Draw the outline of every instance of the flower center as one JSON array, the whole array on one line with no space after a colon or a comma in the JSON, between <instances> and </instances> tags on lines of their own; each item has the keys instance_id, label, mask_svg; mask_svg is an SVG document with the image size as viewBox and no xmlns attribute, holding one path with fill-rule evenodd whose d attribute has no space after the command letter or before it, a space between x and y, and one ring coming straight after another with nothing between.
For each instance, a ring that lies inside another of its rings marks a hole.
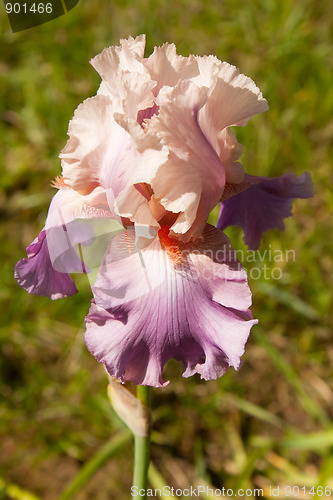
<instances>
[{"instance_id":1,"label":"flower center","mask_svg":"<svg viewBox=\"0 0 333 500\"><path fill-rule=\"evenodd\" d=\"M165 251L170 261L176 264L180 264L182 261L181 255L181 251L179 246L179 242L169 236L170 225L163 225L158 232L158 236L160 240L161 244Z\"/></svg>"}]
</instances>

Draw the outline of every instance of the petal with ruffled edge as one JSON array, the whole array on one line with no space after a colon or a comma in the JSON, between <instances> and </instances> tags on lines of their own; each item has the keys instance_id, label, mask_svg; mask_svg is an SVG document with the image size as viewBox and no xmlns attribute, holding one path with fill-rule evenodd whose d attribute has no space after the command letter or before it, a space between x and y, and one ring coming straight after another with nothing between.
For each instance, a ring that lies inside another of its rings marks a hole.
<instances>
[{"instance_id":1,"label":"petal with ruffled edge","mask_svg":"<svg viewBox=\"0 0 333 500\"><path fill-rule=\"evenodd\" d=\"M84 195L89 193L101 184L100 173L101 166L105 160L110 142L123 145L125 133L114 121L113 116L115 109L109 97L101 95L87 99L78 106L71 121L70 120L68 131L69 139L60 154L64 182L73 189Z\"/></svg>"},{"instance_id":2,"label":"petal with ruffled edge","mask_svg":"<svg viewBox=\"0 0 333 500\"><path fill-rule=\"evenodd\" d=\"M157 135L149 132L147 129L143 129L137 122L122 115L116 113L115 117L120 126L124 127L132 139L136 149L136 160L133 164L130 181L117 197L115 201L115 207L118 214L136 223L149 226L160 227L149 206L151 196L142 188L142 184L150 184L158 171L168 160L168 150Z\"/></svg>"},{"instance_id":3,"label":"petal with ruffled edge","mask_svg":"<svg viewBox=\"0 0 333 500\"><path fill-rule=\"evenodd\" d=\"M180 80L184 81L185 80L192 79L199 74L199 68L195 56L184 57L177 54L175 45L167 43L160 47L155 47L153 53L148 58L143 60L143 64L147 69L152 79L156 81L157 85L154 92L156 96L160 89L165 86L174 87Z\"/></svg>"},{"instance_id":4,"label":"petal with ruffled edge","mask_svg":"<svg viewBox=\"0 0 333 500\"><path fill-rule=\"evenodd\" d=\"M78 107L69 128L70 139L61 154L64 180L71 187L81 194L88 194L99 185L105 189L110 209L115 217L115 199L126 186L137 177L137 173L143 170L151 172L149 166L153 167L152 174L166 160L166 152L159 138L150 135L149 139L137 122L126 115L116 112L110 97L99 95L88 100ZM127 127L123 125L122 121L131 121L136 125L138 130L132 131ZM146 135L142 141L142 148L136 141L136 134Z\"/></svg>"},{"instance_id":5,"label":"petal with ruffled edge","mask_svg":"<svg viewBox=\"0 0 333 500\"><path fill-rule=\"evenodd\" d=\"M67 185L84 196L100 185L105 189L112 186L113 198L124 188L128 180L128 173L125 167L133 157L133 142L129 134L114 121L114 113L121 108L114 106L110 98L103 95L98 95L83 102L76 110L73 118L70 123L68 131L70 138L60 154L64 180Z\"/></svg>"},{"instance_id":6,"label":"petal with ruffled edge","mask_svg":"<svg viewBox=\"0 0 333 500\"><path fill-rule=\"evenodd\" d=\"M168 359L173 358L183 362L185 378L198 372L204 380L214 379L224 374L228 366L238 367L250 329L255 323L248 308L251 304L251 294L247 283L246 272L240 267L227 236L207 224L202 242L198 245L180 243L165 236L155 239L151 245L138 253L127 252L127 257L115 251L117 237L113 240L93 289L95 299L86 320L87 328L85 338L88 348L98 361L104 363L110 374L124 381L159 387L168 384L162 379L163 368ZM134 234L127 232L127 240L133 240Z\"/></svg>"},{"instance_id":7,"label":"petal with ruffled edge","mask_svg":"<svg viewBox=\"0 0 333 500\"><path fill-rule=\"evenodd\" d=\"M255 249L259 248L261 238L263 233L270 229L277 228L282 231L285 230L284 219L292 215L292 204L294 198L309 198L313 196L314 192L310 174L306 172L299 177L294 174L288 173L276 178L251 176L246 174L245 181L248 186L245 190L229 198L221 203L221 209L217 225L218 228L222 230L231 225L237 225L243 228L245 235L245 241L250 249Z\"/></svg>"},{"instance_id":8,"label":"petal with ruffled edge","mask_svg":"<svg viewBox=\"0 0 333 500\"><path fill-rule=\"evenodd\" d=\"M205 133L213 142L215 133L234 125L245 126L249 118L258 113L262 113L268 109L267 101L263 97L261 92L252 79L239 72L238 68L226 62L221 62L211 57L210 62L212 68L212 72L216 73L216 64L219 69L215 82L210 91L210 94L206 104L199 114L199 122Z\"/></svg>"},{"instance_id":9,"label":"petal with ruffled edge","mask_svg":"<svg viewBox=\"0 0 333 500\"><path fill-rule=\"evenodd\" d=\"M106 48L99 54L89 61L91 64L105 82L108 83L110 88L112 88L112 82L115 73L119 73L121 71L128 71L143 74L148 72L143 65L142 62L145 46L145 35L140 35L134 39L130 37L127 39L120 39L120 46L114 46Z\"/></svg>"},{"instance_id":10,"label":"petal with ruffled edge","mask_svg":"<svg viewBox=\"0 0 333 500\"><path fill-rule=\"evenodd\" d=\"M241 152L241 147L232 133L226 129L231 125L244 125L253 114L267 110L268 106L260 91L251 79L241 75L237 69L227 63L221 63L214 57L198 59L201 80L196 76L193 81L199 83L207 83L212 87L200 86L190 81L180 82L172 89L166 87L162 89L156 100L160 108L159 114L152 117L146 124L148 130L158 136L171 151L168 162L162 166L150 183L156 197L166 210L180 214L171 229L171 234L178 239L185 242L200 236L204 228L208 215L221 198L226 183L241 183L245 177L242 165L237 161Z\"/></svg>"},{"instance_id":11,"label":"petal with ruffled edge","mask_svg":"<svg viewBox=\"0 0 333 500\"><path fill-rule=\"evenodd\" d=\"M102 81L98 90L97 94L107 96L111 98L115 111L123 113L132 118L136 119L138 113L148 109L152 109L154 104L154 95L152 91L156 86L156 81L152 80L146 67L142 64L144 60L145 35L141 35L134 39L131 37L120 40L120 46L114 46L105 49L90 61L95 70L101 75Z\"/></svg>"},{"instance_id":12,"label":"petal with ruffled edge","mask_svg":"<svg viewBox=\"0 0 333 500\"><path fill-rule=\"evenodd\" d=\"M171 234L184 242L201 235L206 223L208 214L218 202L224 189L225 177L225 171L219 157L198 124L198 114L206 102L209 90L205 87L200 88L191 82L180 82L173 90L163 89L157 99L157 103L161 105L159 116L155 115L147 124L147 130L151 133L156 134L170 150L168 161L161 166L150 183L156 198L167 211L180 214L171 229Z\"/></svg>"},{"instance_id":13,"label":"petal with ruffled edge","mask_svg":"<svg viewBox=\"0 0 333 500\"><path fill-rule=\"evenodd\" d=\"M200 76L203 83L207 80L210 84L209 96L205 105L198 113L198 122L203 132L208 139L219 156L225 170L226 183L241 183L244 179L244 170L242 165L238 160L242 150L234 135L228 128L233 125L245 125L250 117L258 113L262 113L268 109L268 105L259 89L251 79L240 73L237 68L212 56L197 58L200 69Z\"/></svg>"},{"instance_id":14,"label":"petal with ruffled edge","mask_svg":"<svg viewBox=\"0 0 333 500\"><path fill-rule=\"evenodd\" d=\"M78 291L68 273L73 272L87 272L86 266L74 249L77 244L88 245L94 240L95 235L92 227L80 224L76 219L89 219L93 218L108 219L113 215L106 209L108 207L104 190L98 188L88 196L83 196L69 188L59 190L52 199L44 228L39 235L27 248L27 257L19 261L15 268L15 278L20 286L24 288L30 293L37 295L44 295L54 299L74 295Z\"/></svg>"}]
</instances>

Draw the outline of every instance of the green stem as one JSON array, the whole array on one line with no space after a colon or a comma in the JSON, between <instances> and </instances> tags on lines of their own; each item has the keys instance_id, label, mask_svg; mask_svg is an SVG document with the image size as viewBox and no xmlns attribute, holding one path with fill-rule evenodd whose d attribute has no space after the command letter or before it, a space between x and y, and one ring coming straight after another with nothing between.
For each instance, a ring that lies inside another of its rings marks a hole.
<instances>
[{"instance_id":1,"label":"green stem","mask_svg":"<svg viewBox=\"0 0 333 500\"><path fill-rule=\"evenodd\" d=\"M150 459L150 429L145 437L134 436L134 444L135 448L134 453L134 464L133 487L136 487L136 491L143 490L147 491L147 478ZM146 386L137 386L137 397L147 409L150 417L151 400L150 387ZM147 497L146 492L141 498L145 500Z\"/></svg>"}]
</instances>

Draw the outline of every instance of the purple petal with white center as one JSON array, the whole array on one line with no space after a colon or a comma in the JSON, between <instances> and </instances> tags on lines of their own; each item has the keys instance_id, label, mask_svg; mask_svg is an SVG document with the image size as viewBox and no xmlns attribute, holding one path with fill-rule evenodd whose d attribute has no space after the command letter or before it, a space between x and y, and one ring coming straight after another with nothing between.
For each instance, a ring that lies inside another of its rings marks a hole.
<instances>
[{"instance_id":1,"label":"purple petal with white center","mask_svg":"<svg viewBox=\"0 0 333 500\"><path fill-rule=\"evenodd\" d=\"M76 252L75 248L76 244L89 245L93 242L95 236L93 227L83 222L89 219L98 218L104 220L110 219L112 214L106 209L107 205L105 191L100 188L95 189L91 194L84 196L67 187L59 190L52 199L44 228L39 235L27 248L27 257L18 262L15 269L15 277L19 285L26 289L31 294L50 296L53 300L78 293L75 285L68 273L73 272L87 272L86 266Z\"/></svg>"},{"instance_id":2,"label":"purple petal with white center","mask_svg":"<svg viewBox=\"0 0 333 500\"><path fill-rule=\"evenodd\" d=\"M207 225L203 234L204 238L199 244L175 242L175 254L158 238L140 253L131 253L130 246L126 256L120 256L111 245L93 288L95 298L86 320L87 329L85 339L88 348L98 361L104 363L109 373L123 381L128 380L134 383L159 387L167 385L162 376L163 368L168 359L173 358L183 363L185 378L198 372L204 380L214 379L224 374L229 365L238 369L250 329L255 322L248 308L251 304L251 294L247 282L246 272L241 267L227 237L215 228ZM111 244L118 246L121 240L116 237ZM127 239L133 241L133 232L127 232Z\"/></svg>"},{"instance_id":3,"label":"purple petal with white center","mask_svg":"<svg viewBox=\"0 0 333 500\"><path fill-rule=\"evenodd\" d=\"M306 172L299 177L294 174L287 173L277 178L261 177L246 175L244 180L250 185L247 189L229 198L221 203L221 209L217 225L217 228L222 230L231 225L237 225L243 228L245 235L245 241L250 249L255 249L259 248L261 238L263 233L270 229L277 228L282 231L285 230L284 219L292 215L292 204L294 198L309 198L313 196L314 192L310 174Z\"/></svg>"}]
</instances>

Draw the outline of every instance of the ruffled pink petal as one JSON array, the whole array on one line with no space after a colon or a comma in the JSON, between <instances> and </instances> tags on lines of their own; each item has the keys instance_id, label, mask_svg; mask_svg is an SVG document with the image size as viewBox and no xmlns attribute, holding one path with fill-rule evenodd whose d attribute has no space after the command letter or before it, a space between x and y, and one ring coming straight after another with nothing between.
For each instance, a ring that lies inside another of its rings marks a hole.
<instances>
[{"instance_id":1,"label":"ruffled pink petal","mask_svg":"<svg viewBox=\"0 0 333 500\"><path fill-rule=\"evenodd\" d=\"M284 219L292 215L292 204L294 198L309 198L313 196L314 192L310 174L306 172L298 178L295 174L287 173L278 178L262 177L247 175L245 177L245 182L248 183L248 188L241 192L232 196L221 203L221 209L218 222L217 227L222 230L230 225L237 225L243 228L245 235L245 241L249 248L254 249L259 248L261 238L263 233L270 229L277 228L282 231L285 229Z\"/></svg>"},{"instance_id":2,"label":"ruffled pink petal","mask_svg":"<svg viewBox=\"0 0 333 500\"><path fill-rule=\"evenodd\" d=\"M208 96L206 87L200 88L190 82L181 82L170 92L166 90L158 97L157 101L161 106L159 114L152 117L147 127L150 132L157 135L170 150L169 159L165 164L161 166L154 178L150 182L156 197L167 210L176 213L181 212L171 230L172 235L183 241L188 241L192 237L200 236L210 212L218 202L223 192L225 180L225 170L216 152L209 141L200 128L198 121L199 110L204 106ZM196 219L196 230L192 228Z\"/></svg>"},{"instance_id":3,"label":"ruffled pink petal","mask_svg":"<svg viewBox=\"0 0 333 500\"><path fill-rule=\"evenodd\" d=\"M114 159L124 144L124 149L128 149L130 140L123 129L114 121L113 114L121 109L114 106L110 98L102 94L88 99L78 106L69 125L68 134L70 138L60 154L64 180L67 185L84 195L89 193L98 186L103 185L103 172L112 169Z\"/></svg>"},{"instance_id":4,"label":"ruffled pink petal","mask_svg":"<svg viewBox=\"0 0 333 500\"><path fill-rule=\"evenodd\" d=\"M120 46L113 46L105 49L99 54L93 58L90 62L95 69L100 75L105 82L109 82L111 86L114 74L123 71L127 71L139 73L145 73L147 72L142 64L142 60L145 46L145 35L140 35L134 39L130 36L128 40L122 39L120 42Z\"/></svg>"},{"instance_id":5,"label":"ruffled pink petal","mask_svg":"<svg viewBox=\"0 0 333 500\"><path fill-rule=\"evenodd\" d=\"M211 58L210 62L212 66L212 70L215 74L217 63L219 68L216 80L210 92L209 98L206 104L199 114L199 122L205 134L209 137L213 138L216 133L228 127L235 125L246 125L249 118L258 113L262 113L268 109L267 101L263 98L262 94L251 78L241 74L237 68L225 62L217 62L215 58Z\"/></svg>"},{"instance_id":6,"label":"ruffled pink petal","mask_svg":"<svg viewBox=\"0 0 333 500\"><path fill-rule=\"evenodd\" d=\"M146 201L138 196L134 186L145 182L152 187L156 199L164 210L179 215L170 232L174 237L185 242L201 235L209 213L221 198L226 183L241 183L244 178L244 171L238 160L241 149L234 136L225 128L232 124L244 125L251 115L267 109L267 103L252 80L240 74L236 68L211 56L202 58L193 56L185 58L176 54L175 46L167 44L154 50L153 54L147 59L143 58L145 40L142 36L135 39L121 40L120 46L106 49L92 60L92 64L102 77L103 81L97 96L84 102L77 110L69 128L70 139L61 154L64 178L66 183L81 194L88 194L99 185L106 189L110 210L114 211L116 203L118 213L136 223L157 225L156 217L149 214ZM143 145L147 140L138 140L138 129L156 143L152 147ZM169 153L168 161L164 161L166 149Z\"/></svg>"},{"instance_id":7,"label":"ruffled pink petal","mask_svg":"<svg viewBox=\"0 0 333 500\"><path fill-rule=\"evenodd\" d=\"M70 139L61 154L64 180L71 187L81 194L89 193L98 186L103 187L106 193L110 209L115 215L115 199L125 187L151 178L160 165L164 163L167 156L167 152L161 143L160 139L144 132L138 123L127 115L116 112L110 98L99 95L84 102L76 111L69 128ZM127 105L131 106L130 98Z\"/></svg>"},{"instance_id":8,"label":"ruffled pink petal","mask_svg":"<svg viewBox=\"0 0 333 500\"><path fill-rule=\"evenodd\" d=\"M116 199L115 206L118 214L131 220L136 223L158 227L158 223L150 211L149 204L150 196L139 186L142 184L150 184L162 165L166 163L168 159L168 149L163 144L159 137L148 130L142 129L140 125L132 120L118 114L116 118L118 122L128 133L131 137L135 146L135 150L134 157L129 168L130 174L130 181L126 187L120 192Z\"/></svg>"},{"instance_id":9,"label":"ruffled pink petal","mask_svg":"<svg viewBox=\"0 0 333 500\"><path fill-rule=\"evenodd\" d=\"M132 137L125 128L115 121L114 116L116 110L110 98L102 95L85 100L77 109L69 127L70 138L60 155L62 161L63 175L65 183L83 195L87 194L100 185L106 190L109 201L110 209L113 210L113 200L128 183L140 160L140 154Z\"/></svg>"},{"instance_id":10,"label":"ruffled pink petal","mask_svg":"<svg viewBox=\"0 0 333 500\"><path fill-rule=\"evenodd\" d=\"M128 117L136 120L138 117L138 112L141 119L143 119L142 114L145 109L153 109L154 105L154 97L153 90L156 86L156 82L152 80L148 74L143 74L121 71L121 72L113 74L112 83L113 84L103 81L98 90L98 95L104 95L111 98L115 112L123 113Z\"/></svg>"},{"instance_id":11,"label":"ruffled pink petal","mask_svg":"<svg viewBox=\"0 0 333 500\"><path fill-rule=\"evenodd\" d=\"M165 86L174 87L180 80L184 81L193 78L199 74L199 68L195 56L191 55L188 57L177 55L175 45L167 43L160 47L155 47L153 53L142 62L149 72L151 78L157 82L154 94L158 95L160 89Z\"/></svg>"},{"instance_id":12,"label":"ruffled pink petal","mask_svg":"<svg viewBox=\"0 0 333 500\"><path fill-rule=\"evenodd\" d=\"M87 328L85 339L88 348L98 361L104 363L110 374L124 381L129 380L136 384L152 385L158 387L166 385L162 374L165 363L172 357L183 362L185 377L198 373L206 380L221 377L229 365L238 369L251 326L255 323L248 308L251 303L251 294L247 284L246 273L235 258L235 254L227 237L211 226L207 225L202 243L195 245L191 243L186 245L169 239L156 240L141 252L133 253L131 244L125 256L117 250L117 236L113 241L93 288L95 298L86 321ZM133 241L134 235L128 231L126 239Z\"/></svg>"},{"instance_id":13,"label":"ruffled pink petal","mask_svg":"<svg viewBox=\"0 0 333 500\"><path fill-rule=\"evenodd\" d=\"M198 66L199 73L196 77L192 78L193 83L200 87L204 86L210 89L210 94L212 90L213 90L217 80L221 65L221 62L216 56L211 55L207 56L194 56Z\"/></svg>"},{"instance_id":14,"label":"ruffled pink petal","mask_svg":"<svg viewBox=\"0 0 333 500\"><path fill-rule=\"evenodd\" d=\"M120 42L121 47L135 54L140 58L144 58L145 45L146 41L145 38L145 34L141 34L134 38L130 35L128 39L121 39Z\"/></svg>"}]
</instances>

